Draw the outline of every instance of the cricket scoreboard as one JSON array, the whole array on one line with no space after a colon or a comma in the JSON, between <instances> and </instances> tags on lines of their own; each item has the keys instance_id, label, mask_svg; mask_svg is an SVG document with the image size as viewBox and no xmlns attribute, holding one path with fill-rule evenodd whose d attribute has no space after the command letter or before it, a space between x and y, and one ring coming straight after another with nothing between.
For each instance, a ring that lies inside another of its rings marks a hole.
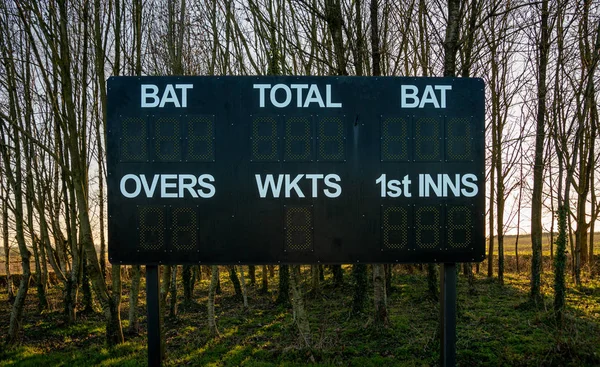
<instances>
[{"instance_id":1,"label":"cricket scoreboard","mask_svg":"<svg viewBox=\"0 0 600 367\"><path fill-rule=\"evenodd\" d=\"M111 77L107 83L107 147L109 251L110 262L126 264L257 264L464 262L483 260L485 252L484 87L482 79L468 78L232 76L218 77Z\"/></svg>"}]
</instances>

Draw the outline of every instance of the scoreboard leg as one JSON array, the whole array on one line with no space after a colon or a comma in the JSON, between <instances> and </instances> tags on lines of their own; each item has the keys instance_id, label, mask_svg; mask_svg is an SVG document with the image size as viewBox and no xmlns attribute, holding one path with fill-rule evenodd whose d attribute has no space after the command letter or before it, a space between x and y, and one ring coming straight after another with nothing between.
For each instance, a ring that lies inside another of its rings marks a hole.
<instances>
[{"instance_id":1,"label":"scoreboard leg","mask_svg":"<svg viewBox=\"0 0 600 367\"><path fill-rule=\"evenodd\" d=\"M445 263L441 265L440 280L440 316L441 342L440 365L444 367L456 366L456 304L457 300L456 291L456 263Z\"/></svg>"},{"instance_id":2,"label":"scoreboard leg","mask_svg":"<svg viewBox=\"0 0 600 367\"><path fill-rule=\"evenodd\" d=\"M146 286L147 308L147 313L148 327L147 331L148 341L148 366L161 366L162 358L161 335L160 310L159 295L159 269L158 265L146 265Z\"/></svg>"}]
</instances>

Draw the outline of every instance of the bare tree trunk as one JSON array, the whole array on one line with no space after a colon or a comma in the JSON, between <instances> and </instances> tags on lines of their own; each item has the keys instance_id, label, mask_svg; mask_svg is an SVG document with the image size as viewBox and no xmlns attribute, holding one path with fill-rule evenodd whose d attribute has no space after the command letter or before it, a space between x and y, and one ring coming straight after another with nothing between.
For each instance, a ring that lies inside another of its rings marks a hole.
<instances>
[{"instance_id":1,"label":"bare tree trunk","mask_svg":"<svg viewBox=\"0 0 600 367\"><path fill-rule=\"evenodd\" d=\"M65 322L71 324L76 322L77 314L76 303L77 303L79 287L79 270L82 266L82 255L79 250L79 246L78 242L81 243L83 239L81 230L79 233L79 242L76 238L77 234L77 211L78 199L76 198L72 181L66 180L67 189L65 189L65 207L70 209L65 211L72 214L66 218L68 232L70 235L66 242L72 256L72 263L65 291Z\"/></svg>"},{"instance_id":2,"label":"bare tree trunk","mask_svg":"<svg viewBox=\"0 0 600 367\"><path fill-rule=\"evenodd\" d=\"M278 295L276 300L276 304L288 306L290 302L289 293L289 288L290 274L288 265L279 265L279 290Z\"/></svg>"},{"instance_id":3,"label":"bare tree trunk","mask_svg":"<svg viewBox=\"0 0 600 367\"><path fill-rule=\"evenodd\" d=\"M261 276L262 282L261 293L265 294L268 293L268 284L267 267L266 265L262 265L262 269Z\"/></svg>"},{"instance_id":4,"label":"bare tree trunk","mask_svg":"<svg viewBox=\"0 0 600 367\"><path fill-rule=\"evenodd\" d=\"M161 277L160 286L160 301L159 299L161 314L160 313L161 320L161 324L163 324L164 314L167 308L167 299L169 292L170 288L171 276L171 266L165 264L160 270L160 279ZM164 335L161 335L161 339L164 338ZM165 344L163 339L163 345Z\"/></svg>"},{"instance_id":5,"label":"bare tree trunk","mask_svg":"<svg viewBox=\"0 0 600 367\"><path fill-rule=\"evenodd\" d=\"M211 280L209 288L208 297L208 313L207 311L208 319L209 333L213 336L218 336L219 334L217 327L216 321L215 310L215 299L216 289L219 277L219 271L218 266L214 265L211 268Z\"/></svg>"},{"instance_id":6,"label":"bare tree trunk","mask_svg":"<svg viewBox=\"0 0 600 367\"><path fill-rule=\"evenodd\" d=\"M333 280L334 286L339 287L340 287L344 284L343 275L343 271L341 265L331 265L331 269L333 274Z\"/></svg>"},{"instance_id":7,"label":"bare tree trunk","mask_svg":"<svg viewBox=\"0 0 600 367\"><path fill-rule=\"evenodd\" d=\"M6 273L6 280L8 299L11 305L15 297L11 272L10 265L10 255L9 238L8 211L8 207L7 202L9 198L9 190L2 185L2 233L3 237L4 257Z\"/></svg>"},{"instance_id":8,"label":"bare tree trunk","mask_svg":"<svg viewBox=\"0 0 600 367\"><path fill-rule=\"evenodd\" d=\"M488 242L488 252L487 277L489 278L493 277L493 268L494 238L494 216L495 194L495 190L494 183L496 179L495 176L496 168L495 170L496 158L495 160L496 149L492 146L492 154L490 172L490 193L489 204L490 208L489 210L488 225L489 229Z\"/></svg>"},{"instance_id":9,"label":"bare tree trunk","mask_svg":"<svg viewBox=\"0 0 600 367\"><path fill-rule=\"evenodd\" d=\"M319 265L311 265L311 271L312 291L313 295L319 295L321 291L320 279L319 274L320 276L320 270Z\"/></svg>"},{"instance_id":10,"label":"bare tree trunk","mask_svg":"<svg viewBox=\"0 0 600 367\"><path fill-rule=\"evenodd\" d=\"M386 264L384 265L385 279L385 285L386 295L391 294L392 290L392 276L393 264Z\"/></svg>"},{"instance_id":11,"label":"bare tree trunk","mask_svg":"<svg viewBox=\"0 0 600 367\"><path fill-rule=\"evenodd\" d=\"M111 269L112 287L112 291L109 297L109 312L107 312L108 319L107 326L107 341L108 345L113 345L123 343L124 339L123 335L120 311L121 307L122 290L121 275L121 266L117 265L112 265Z\"/></svg>"},{"instance_id":12,"label":"bare tree trunk","mask_svg":"<svg viewBox=\"0 0 600 367\"><path fill-rule=\"evenodd\" d=\"M87 262L84 255L82 259L82 263L81 282L83 297L84 313L91 313L94 311L93 306L93 300L92 291L88 274L88 269Z\"/></svg>"},{"instance_id":13,"label":"bare tree trunk","mask_svg":"<svg viewBox=\"0 0 600 367\"><path fill-rule=\"evenodd\" d=\"M336 75L348 75L346 66L347 64L344 45L343 42L343 21L340 0L325 0L325 16L328 27L333 43L333 47L335 52L336 62Z\"/></svg>"},{"instance_id":14,"label":"bare tree trunk","mask_svg":"<svg viewBox=\"0 0 600 367\"><path fill-rule=\"evenodd\" d=\"M37 294L38 301L38 305L37 307L39 313L49 308L49 304L47 300L46 294L46 290L45 285L43 280L38 238L34 233L31 238L34 258L35 270L36 268L35 278ZM32 217L28 221L31 226L33 225L33 220L32 216L29 212L33 212L33 206L27 203L28 209L28 217ZM29 227L32 234L33 232L33 227Z\"/></svg>"},{"instance_id":15,"label":"bare tree trunk","mask_svg":"<svg viewBox=\"0 0 600 367\"><path fill-rule=\"evenodd\" d=\"M269 270L269 276L270 278L274 278L275 276L275 271L274 273L275 266L273 265L269 265L267 266Z\"/></svg>"},{"instance_id":16,"label":"bare tree trunk","mask_svg":"<svg viewBox=\"0 0 600 367\"><path fill-rule=\"evenodd\" d=\"M15 125L10 132L4 121L0 120L0 149L3 165L3 173L12 189L14 204L13 212L15 223L15 233L21 258L22 276L18 290L11 309L7 344L15 344L18 340L18 336L21 329L24 306L29 287L29 279L31 275L30 266L30 253L26 245L23 226L25 222L23 207L22 167L20 133ZM18 121L19 111L19 105L16 86L14 84L16 80L14 65L6 57L3 61L8 83L8 101L10 118L14 121ZM0 32L0 53L9 54L8 50L12 50L9 39L4 37L5 32ZM14 151L8 149L9 146L14 147ZM13 141L6 141L7 137ZM5 200L3 205L8 205Z\"/></svg>"},{"instance_id":17,"label":"bare tree trunk","mask_svg":"<svg viewBox=\"0 0 600 367\"><path fill-rule=\"evenodd\" d=\"M354 285L352 307L352 314L355 315L361 314L364 310L365 305L367 300L367 288L368 284L367 273L367 264L354 264L352 268L352 275L354 279ZM380 264L374 264L373 267L383 266ZM375 289L375 295L377 295L377 289Z\"/></svg>"},{"instance_id":18,"label":"bare tree trunk","mask_svg":"<svg viewBox=\"0 0 600 367\"><path fill-rule=\"evenodd\" d=\"M192 283L193 279L192 274L192 265L183 265L182 270L182 279L184 294L184 304L186 307L190 305L192 301Z\"/></svg>"},{"instance_id":19,"label":"bare tree trunk","mask_svg":"<svg viewBox=\"0 0 600 367\"><path fill-rule=\"evenodd\" d=\"M387 326L389 321L388 319L387 304L387 297L385 291L385 277L383 265L379 264L373 264L373 276L375 295L374 294L375 318L375 322L378 324Z\"/></svg>"},{"instance_id":20,"label":"bare tree trunk","mask_svg":"<svg viewBox=\"0 0 600 367\"><path fill-rule=\"evenodd\" d=\"M49 281L47 263L46 247L41 239L40 240L40 253L42 269L42 275L41 280L43 284L44 289L47 291L49 285Z\"/></svg>"},{"instance_id":21,"label":"bare tree trunk","mask_svg":"<svg viewBox=\"0 0 600 367\"><path fill-rule=\"evenodd\" d=\"M5 148L1 148L4 165L4 173L13 189L14 196L14 209L15 229L18 247L21 258L22 276L18 290L12 306L10 317L8 337L7 342L9 345L17 342L19 333L21 329L24 306L29 287L29 279L31 275L30 266L30 254L26 246L23 225L24 222L22 189L21 185L22 179L20 154L14 154L14 172L11 167L11 159L4 140L4 136L7 132L0 128L1 144ZM14 146L16 153L20 151L19 134L16 126L12 133ZM11 92L10 101L11 114L14 118L17 114L15 110L16 96Z\"/></svg>"},{"instance_id":22,"label":"bare tree trunk","mask_svg":"<svg viewBox=\"0 0 600 367\"><path fill-rule=\"evenodd\" d=\"M140 265L133 265L132 268L133 274L131 282L128 321L129 319L128 333L136 336L139 332L139 322L137 312L139 296L140 285L141 279L141 269Z\"/></svg>"},{"instance_id":23,"label":"bare tree trunk","mask_svg":"<svg viewBox=\"0 0 600 367\"><path fill-rule=\"evenodd\" d=\"M248 307L247 292L246 283L243 265L240 266L241 284L243 300L243 305L246 310Z\"/></svg>"},{"instance_id":24,"label":"bare tree trunk","mask_svg":"<svg viewBox=\"0 0 600 367\"><path fill-rule=\"evenodd\" d=\"M566 219L568 208L565 204L566 201L560 203L558 211L558 227L557 252L554 261L554 270L555 274L554 279L554 289L555 293L554 300L554 309L556 320L561 328L563 325L563 315L565 306L566 294L565 276L566 258Z\"/></svg>"},{"instance_id":25,"label":"bare tree trunk","mask_svg":"<svg viewBox=\"0 0 600 367\"><path fill-rule=\"evenodd\" d=\"M522 144L520 144L521 157L520 160L520 172L519 195L517 211L517 233L515 243L515 250L516 270L518 274L520 272L519 259L519 253L518 248L520 235L521 215L521 211L523 187L524 183L523 169L523 165Z\"/></svg>"},{"instance_id":26,"label":"bare tree trunk","mask_svg":"<svg viewBox=\"0 0 600 367\"><path fill-rule=\"evenodd\" d=\"M539 53L537 97L538 101L536 133L534 164L531 218L532 260L531 276L530 297L535 304L541 304L542 300L541 287L542 257L542 200L543 182L545 131L546 99L547 90L546 85L546 75L549 53L550 39L548 0L542 0L541 7L541 36L539 44Z\"/></svg>"},{"instance_id":27,"label":"bare tree trunk","mask_svg":"<svg viewBox=\"0 0 600 367\"><path fill-rule=\"evenodd\" d=\"M172 271L171 275L170 292L170 297L169 317L174 319L177 315L177 277L178 267L179 266L175 265L171 267Z\"/></svg>"},{"instance_id":28,"label":"bare tree trunk","mask_svg":"<svg viewBox=\"0 0 600 367\"><path fill-rule=\"evenodd\" d=\"M292 302L295 319L302 340L307 348L312 347L312 339L308 317L305 308L302 288L300 283L302 282L299 265L293 265L291 268L291 278L290 276L293 299Z\"/></svg>"},{"instance_id":29,"label":"bare tree trunk","mask_svg":"<svg viewBox=\"0 0 600 367\"><path fill-rule=\"evenodd\" d=\"M249 284L250 286L254 286L256 283L256 266L254 265L250 265L248 266L249 280L250 280Z\"/></svg>"}]
</instances>

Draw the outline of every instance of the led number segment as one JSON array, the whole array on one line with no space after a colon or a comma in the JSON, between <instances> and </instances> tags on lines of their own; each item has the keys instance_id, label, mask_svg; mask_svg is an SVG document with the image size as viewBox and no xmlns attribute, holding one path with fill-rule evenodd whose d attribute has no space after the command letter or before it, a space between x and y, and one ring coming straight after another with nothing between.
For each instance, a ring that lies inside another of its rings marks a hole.
<instances>
[{"instance_id":1,"label":"led number segment","mask_svg":"<svg viewBox=\"0 0 600 367\"><path fill-rule=\"evenodd\" d=\"M343 161L345 157L345 141L343 121L342 117L336 116L331 116L327 117L321 117L318 126L318 137L319 141L318 146L318 161Z\"/></svg>"},{"instance_id":2,"label":"led number segment","mask_svg":"<svg viewBox=\"0 0 600 367\"><path fill-rule=\"evenodd\" d=\"M397 250L408 249L408 233L409 229L408 220L408 208L393 206L382 208L382 219L383 227L382 225L383 249Z\"/></svg>"},{"instance_id":3,"label":"led number segment","mask_svg":"<svg viewBox=\"0 0 600 367\"><path fill-rule=\"evenodd\" d=\"M472 211L470 207L462 206L449 207L447 214L448 234L447 245L449 249L468 249L472 244L472 234L473 224Z\"/></svg>"},{"instance_id":4,"label":"led number segment","mask_svg":"<svg viewBox=\"0 0 600 367\"><path fill-rule=\"evenodd\" d=\"M310 117L288 117L285 121L285 148L284 161L312 161L312 126Z\"/></svg>"},{"instance_id":5,"label":"led number segment","mask_svg":"<svg viewBox=\"0 0 600 367\"><path fill-rule=\"evenodd\" d=\"M122 129L121 134L120 160L123 162L132 161L147 161L147 138L146 121L144 118L136 117L127 117L122 119L121 126Z\"/></svg>"},{"instance_id":6,"label":"led number segment","mask_svg":"<svg viewBox=\"0 0 600 367\"><path fill-rule=\"evenodd\" d=\"M447 154L446 159L450 161L468 161L472 160L472 141L470 119L468 118L447 118L446 135L446 150Z\"/></svg>"},{"instance_id":7,"label":"led number segment","mask_svg":"<svg viewBox=\"0 0 600 367\"><path fill-rule=\"evenodd\" d=\"M185 118L187 121L187 161L207 162L211 162L215 160L214 149L214 116L189 116Z\"/></svg>"},{"instance_id":8,"label":"led number segment","mask_svg":"<svg viewBox=\"0 0 600 367\"><path fill-rule=\"evenodd\" d=\"M386 117L382 119L381 140L381 157L382 161L407 161L409 149L408 147L409 139L409 120L405 118L395 117Z\"/></svg>"},{"instance_id":9,"label":"led number segment","mask_svg":"<svg viewBox=\"0 0 600 367\"><path fill-rule=\"evenodd\" d=\"M421 207L417 207L415 211L415 221L416 243L417 248L424 249L438 249L440 246L440 217L441 215L439 206L425 206Z\"/></svg>"},{"instance_id":10,"label":"led number segment","mask_svg":"<svg viewBox=\"0 0 600 367\"><path fill-rule=\"evenodd\" d=\"M161 206L144 206L138 207L139 229L139 244L138 248L141 250L152 251L156 251L164 249L165 237L165 208Z\"/></svg>"},{"instance_id":11,"label":"led number segment","mask_svg":"<svg viewBox=\"0 0 600 367\"><path fill-rule=\"evenodd\" d=\"M277 121L275 117L269 116L255 116L252 121L251 152L251 161L278 161L279 157L278 150L278 144Z\"/></svg>"},{"instance_id":12,"label":"led number segment","mask_svg":"<svg viewBox=\"0 0 600 367\"><path fill-rule=\"evenodd\" d=\"M174 250L183 251L189 251L195 249L197 241L197 214L193 208L185 207L175 208L172 211L172 224L171 228L172 232L172 246Z\"/></svg>"},{"instance_id":13,"label":"led number segment","mask_svg":"<svg viewBox=\"0 0 600 367\"><path fill-rule=\"evenodd\" d=\"M312 208L308 207L286 207L285 212L285 249L288 251L311 251L313 248L313 237L312 214Z\"/></svg>"},{"instance_id":14,"label":"led number segment","mask_svg":"<svg viewBox=\"0 0 600 367\"><path fill-rule=\"evenodd\" d=\"M178 161L181 159L180 136L179 121L177 117L158 117L154 122L155 134L154 140L156 159L159 161Z\"/></svg>"},{"instance_id":15,"label":"led number segment","mask_svg":"<svg viewBox=\"0 0 600 367\"><path fill-rule=\"evenodd\" d=\"M440 119L434 118L417 118L415 121L415 161L439 161L441 158L441 151L440 147L441 139L441 132Z\"/></svg>"}]
</instances>

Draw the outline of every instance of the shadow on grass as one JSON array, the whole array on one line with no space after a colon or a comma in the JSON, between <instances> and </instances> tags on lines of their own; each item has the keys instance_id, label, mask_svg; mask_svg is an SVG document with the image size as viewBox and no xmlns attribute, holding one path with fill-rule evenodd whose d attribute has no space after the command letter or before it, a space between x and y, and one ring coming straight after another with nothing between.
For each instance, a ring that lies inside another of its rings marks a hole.
<instances>
[{"instance_id":1,"label":"shadow on grass","mask_svg":"<svg viewBox=\"0 0 600 367\"><path fill-rule=\"evenodd\" d=\"M96 346L92 346L87 348L64 348L60 350L45 350L39 347L19 346L0 353L0 366L74 366L145 366L147 362L145 353L145 349L140 343L127 343L111 348L104 348Z\"/></svg>"}]
</instances>

